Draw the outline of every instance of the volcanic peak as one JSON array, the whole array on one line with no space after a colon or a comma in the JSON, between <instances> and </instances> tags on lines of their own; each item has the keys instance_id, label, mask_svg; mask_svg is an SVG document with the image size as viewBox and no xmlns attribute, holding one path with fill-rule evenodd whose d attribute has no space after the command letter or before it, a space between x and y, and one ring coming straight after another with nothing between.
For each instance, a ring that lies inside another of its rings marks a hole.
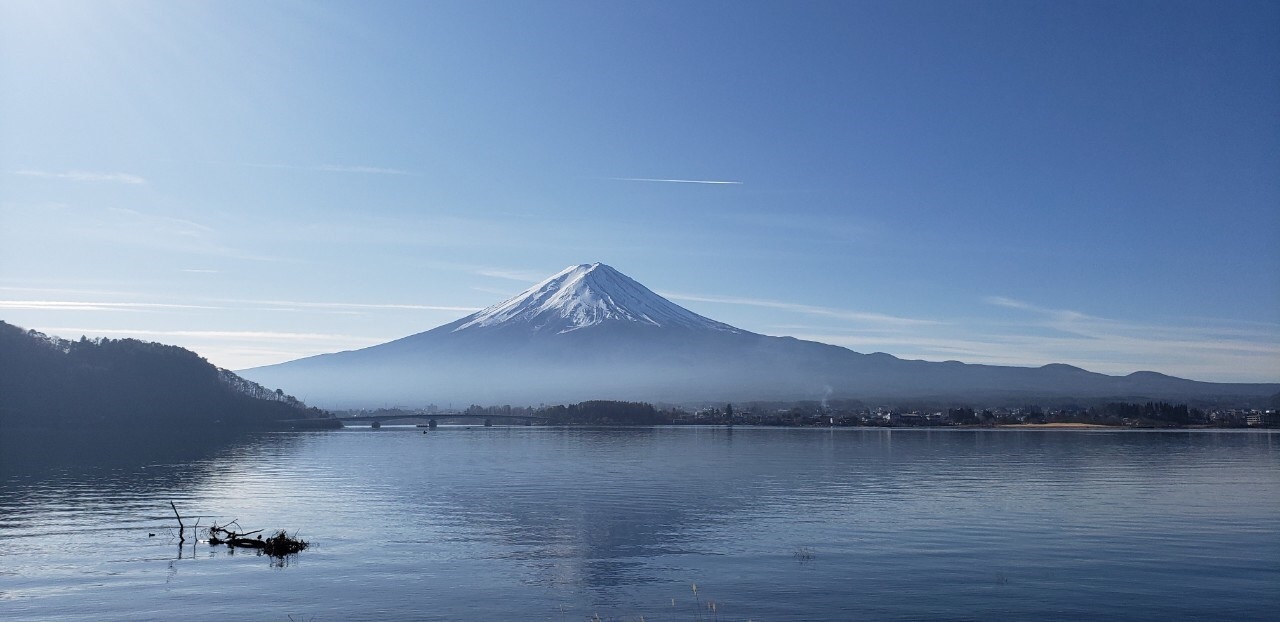
<instances>
[{"instance_id":1,"label":"volcanic peak","mask_svg":"<svg viewBox=\"0 0 1280 622\"><path fill-rule=\"evenodd\" d=\"M694 313L669 301L613 268L599 262L569 267L514 297L463 319L452 332L474 329L522 325L530 331L564 333L610 322L631 322L669 328L681 328L736 333L743 331Z\"/></svg>"}]
</instances>

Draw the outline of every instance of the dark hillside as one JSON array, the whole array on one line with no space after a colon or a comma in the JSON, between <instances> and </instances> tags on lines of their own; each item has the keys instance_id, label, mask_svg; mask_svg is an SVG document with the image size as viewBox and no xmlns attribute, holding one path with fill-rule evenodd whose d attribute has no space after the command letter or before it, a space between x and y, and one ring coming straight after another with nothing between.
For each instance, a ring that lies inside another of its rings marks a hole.
<instances>
[{"instance_id":1,"label":"dark hillside","mask_svg":"<svg viewBox=\"0 0 1280 622\"><path fill-rule=\"evenodd\" d=\"M272 391L212 365L198 355L184 348L130 339L62 340L0 322L0 427L36 427L103 426L165 428L242 428L278 426L280 421L327 417L327 413L309 408L281 391Z\"/></svg>"}]
</instances>

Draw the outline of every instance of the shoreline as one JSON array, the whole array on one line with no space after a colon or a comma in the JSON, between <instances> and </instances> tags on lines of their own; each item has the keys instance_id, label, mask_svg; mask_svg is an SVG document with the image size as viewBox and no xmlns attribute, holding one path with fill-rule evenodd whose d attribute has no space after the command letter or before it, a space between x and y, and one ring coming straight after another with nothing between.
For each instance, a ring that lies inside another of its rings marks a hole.
<instances>
[{"instance_id":1,"label":"shoreline","mask_svg":"<svg viewBox=\"0 0 1280 622\"><path fill-rule=\"evenodd\" d=\"M1129 426L1110 426L1101 424L1062 422L1054 423L1026 423L1004 424L994 426L997 428L1009 428L1028 429L1041 428L1064 429L1123 429Z\"/></svg>"}]
</instances>

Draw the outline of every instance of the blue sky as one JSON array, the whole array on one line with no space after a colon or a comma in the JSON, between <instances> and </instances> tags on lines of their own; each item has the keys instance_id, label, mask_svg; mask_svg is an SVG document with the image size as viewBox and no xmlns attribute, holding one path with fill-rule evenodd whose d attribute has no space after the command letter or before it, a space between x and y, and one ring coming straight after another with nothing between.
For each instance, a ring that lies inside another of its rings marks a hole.
<instances>
[{"instance_id":1,"label":"blue sky","mask_svg":"<svg viewBox=\"0 0 1280 622\"><path fill-rule=\"evenodd\" d=\"M802 337L910 358L1023 365L1064 362L1107 373L1153 370L1203 380L1280 382L1280 5L1270 2L27 2L0 3L0 320L64 336L131 336L190 347L222 367L241 368L373 344L425 330L506 298L567 265L603 261L698 313L756 332Z\"/></svg>"}]
</instances>

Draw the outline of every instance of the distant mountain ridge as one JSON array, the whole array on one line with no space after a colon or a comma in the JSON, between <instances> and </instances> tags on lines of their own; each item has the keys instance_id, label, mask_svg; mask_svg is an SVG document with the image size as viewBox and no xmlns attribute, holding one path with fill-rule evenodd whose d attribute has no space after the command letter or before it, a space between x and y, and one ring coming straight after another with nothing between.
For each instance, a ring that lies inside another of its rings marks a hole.
<instances>
[{"instance_id":1,"label":"distant mountain ridge","mask_svg":"<svg viewBox=\"0 0 1280 622\"><path fill-rule=\"evenodd\" d=\"M977 400L981 399L1086 398L1248 400L1280 393L1280 384L1204 383L1148 372L1112 377L1061 364L1030 368L903 360L884 353L862 354L837 346L792 338L760 335L704 317L671 302L608 265L595 263L571 266L510 299L435 329L364 349L321 355L240 372L246 377L308 397L313 402L330 406L563 403L599 399L681 402L821 399L825 398Z\"/></svg>"}]
</instances>

